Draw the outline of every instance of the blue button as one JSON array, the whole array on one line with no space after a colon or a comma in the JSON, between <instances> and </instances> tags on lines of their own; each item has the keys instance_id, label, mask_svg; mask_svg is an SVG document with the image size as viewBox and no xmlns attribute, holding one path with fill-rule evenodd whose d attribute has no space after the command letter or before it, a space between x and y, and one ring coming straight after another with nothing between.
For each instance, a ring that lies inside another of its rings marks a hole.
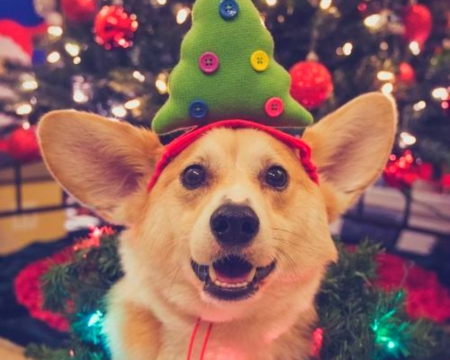
<instances>
[{"instance_id":1,"label":"blue button","mask_svg":"<svg viewBox=\"0 0 450 360\"><path fill-rule=\"evenodd\" d=\"M226 20L229 20L234 18L238 15L239 9L239 7L235 0L222 0L219 7L219 12L222 18Z\"/></svg>"},{"instance_id":2,"label":"blue button","mask_svg":"<svg viewBox=\"0 0 450 360\"><path fill-rule=\"evenodd\" d=\"M189 111L190 112L190 116L197 119L201 119L205 117L208 111L208 109L207 105L204 101L200 100L196 100L191 103Z\"/></svg>"}]
</instances>

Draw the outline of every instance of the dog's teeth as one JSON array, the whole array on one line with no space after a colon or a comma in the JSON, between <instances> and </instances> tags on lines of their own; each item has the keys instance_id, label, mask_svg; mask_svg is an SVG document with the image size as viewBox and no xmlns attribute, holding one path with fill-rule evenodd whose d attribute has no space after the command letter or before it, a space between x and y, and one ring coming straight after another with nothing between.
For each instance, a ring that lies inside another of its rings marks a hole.
<instances>
[{"instance_id":1,"label":"dog's teeth","mask_svg":"<svg viewBox=\"0 0 450 360\"><path fill-rule=\"evenodd\" d=\"M249 274L247 278L247 282L252 282L256 274L256 269L257 268L253 267Z\"/></svg>"},{"instance_id":2,"label":"dog's teeth","mask_svg":"<svg viewBox=\"0 0 450 360\"><path fill-rule=\"evenodd\" d=\"M212 282L216 282L217 281L217 277L215 272L213 266L209 266L209 276Z\"/></svg>"}]
</instances>

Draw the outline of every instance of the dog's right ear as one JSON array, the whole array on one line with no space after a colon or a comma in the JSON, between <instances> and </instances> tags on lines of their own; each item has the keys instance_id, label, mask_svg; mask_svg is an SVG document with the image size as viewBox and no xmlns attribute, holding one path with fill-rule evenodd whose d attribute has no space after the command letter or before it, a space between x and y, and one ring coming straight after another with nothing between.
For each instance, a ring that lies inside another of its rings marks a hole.
<instances>
[{"instance_id":1,"label":"dog's right ear","mask_svg":"<svg viewBox=\"0 0 450 360\"><path fill-rule=\"evenodd\" d=\"M127 211L125 207L132 196L144 198L146 185L162 152L163 147L155 134L147 130L136 128L129 124L109 120L96 115L69 110L51 112L42 118L38 127L38 136L42 154L48 168L57 181L71 194L82 203L92 208L100 215L108 220L118 224L126 224L132 222L131 215L132 211Z\"/></svg>"}]
</instances>

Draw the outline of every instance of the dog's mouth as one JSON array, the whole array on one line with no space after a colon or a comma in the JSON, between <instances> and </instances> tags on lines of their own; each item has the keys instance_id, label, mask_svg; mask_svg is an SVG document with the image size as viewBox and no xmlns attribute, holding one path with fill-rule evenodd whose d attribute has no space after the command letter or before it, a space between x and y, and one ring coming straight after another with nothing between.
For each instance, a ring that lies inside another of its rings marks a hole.
<instances>
[{"instance_id":1,"label":"dog's mouth","mask_svg":"<svg viewBox=\"0 0 450 360\"><path fill-rule=\"evenodd\" d=\"M198 279L204 282L204 291L210 295L218 299L228 301L237 301L247 299L256 293L259 289L259 285L275 268L275 261L269 265L264 267L254 267L248 260L236 255L231 255L217 260L211 265L200 265L191 259L191 266Z\"/></svg>"}]
</instances>

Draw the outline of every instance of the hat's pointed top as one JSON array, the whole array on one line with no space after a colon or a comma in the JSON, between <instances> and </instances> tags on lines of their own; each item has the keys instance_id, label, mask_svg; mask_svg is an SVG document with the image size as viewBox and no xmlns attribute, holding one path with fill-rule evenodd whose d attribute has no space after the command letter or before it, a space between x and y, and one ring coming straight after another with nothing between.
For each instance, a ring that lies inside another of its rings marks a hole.
<instances>
[{"instance_id":1,"label":"hat's pointed top","mask_svg":"<svg viewBox=\"0 0 450 360\"><path fill-rule=\"evenodd\" d=\"M159 134L168 133L175 130L202 126L217 121L232 119L244 119L276 127L300 127L312 123L312 115L290 96L290 75L273 59L274 49L273 39L261 20L259 13L251 0L197 0L193 9L193 25L182 42L180 62L174 69L169 79L170 93L169 99L156 115L152 123L153 130Z\"/></svg>"}]
</instances>

